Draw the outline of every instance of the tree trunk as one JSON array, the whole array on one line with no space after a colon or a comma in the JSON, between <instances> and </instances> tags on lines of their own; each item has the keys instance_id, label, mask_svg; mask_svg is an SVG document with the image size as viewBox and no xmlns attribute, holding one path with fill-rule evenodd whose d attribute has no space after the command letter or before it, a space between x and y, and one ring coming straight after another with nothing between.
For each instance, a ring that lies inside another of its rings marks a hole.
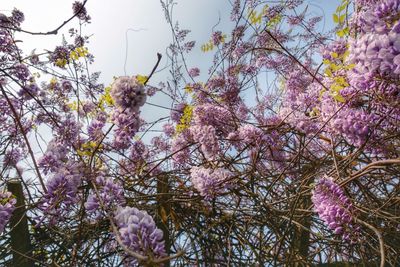
<instances>
[{"instance_id":1,"label":"tree trunk","mask_svg":"<svg viewBox=\"0 0 400 267\"><path fill-rule=\"evenodd\" d=\"M13 256L13 266L25 267L29 267L34 266L33 262L31 258L31 242L28 228L28 224L26 215L25 202L21 182L17 180L11 180L7 185L9 191L15 196L17 201L15 209L10 220L11 232L10 231L11 241L11 245Z\"/></svg>"},{"instance_id":2,"label":"tree trunk","mask_svg":"<svg viewBox=\"0 0 400 267\"><path fill-rule=\"evenodd\" d=\"M169 255L170 253L171 245L169 231L169 218L171 210L170 201L168 176L164 175L158 177L157 182L157 212L156 221L157 227L163 231L163 237L164 237L166 253ZM170 267L170 261L164 262L165 267Z\"/></svg>"}]
</instances>

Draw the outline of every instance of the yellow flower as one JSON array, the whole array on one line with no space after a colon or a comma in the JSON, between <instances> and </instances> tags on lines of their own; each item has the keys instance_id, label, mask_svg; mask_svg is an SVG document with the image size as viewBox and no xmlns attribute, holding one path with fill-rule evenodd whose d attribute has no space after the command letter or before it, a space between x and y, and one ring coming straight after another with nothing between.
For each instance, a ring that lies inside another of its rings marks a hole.
<instances>
[{"instance_id":1,"label":"yellow flower","mask_svg":"<svg viewBox=\"0 0 400 267\"><path fill-rule=\"evenodd\" d=\"M178 134L182 132L184 130L188 128L192 119L193 113L193 106L189 105L186 105L183 111L183 114L181 118L180 117L180 122L176 127L176 133Z\"/></svg>"},{"instance_id":2,"label":"yellow flower","mask_svg":"<svg viewBox=\"0 0 400 267\"><path fill-rule=\"evenodd\" d=\"M144 85L144 84L148 79L148 77L143 75L137 75L136 77L136 81L137 80L139 84Z\"/></svg>"},{"instance_id":3,"label":"yellow flower","mask_svg":"<svg viewBox=\"0 0 400 267\"><path fill-rule=\"evenodd\" d=\"M78 60L81 57L86 57L88 54L88 49L84 47L77 47L75 50L71 51L70 56L70 58L74 60Z\"/></svg>"},{"instance_id":4,"label":"yellow flower","mask_svg":"<svg viewBox=\"0 0 400 267\"><path fill-rule=\"evenodd\" d=\"M75 51L71 51L70 56L70 58L74 60L78 60L79 58L79 56L77 52Z\"/></svg>"},{"instance_id":5,"label":"yellow flower","mask_svg":"<svg viewBox=\"0 0 400 267\"><path fill-rule=\"evenodd\" d=\"M57 59L57 62L56 60L55 65L62 68L65 67L66 63L67 65L67 60L65 59Z\"/></svg>"},{"instance_id":6,"label":"yellow flower","mask_svg":"<svg viewBox=\"0 0 400 267\"><path fill-rule=\"evenodd\" d=\"M79 47L74 50L78 53L79 57L86 57L88 54L88 49L84 47Z\"/></svg>"}]
</instances>

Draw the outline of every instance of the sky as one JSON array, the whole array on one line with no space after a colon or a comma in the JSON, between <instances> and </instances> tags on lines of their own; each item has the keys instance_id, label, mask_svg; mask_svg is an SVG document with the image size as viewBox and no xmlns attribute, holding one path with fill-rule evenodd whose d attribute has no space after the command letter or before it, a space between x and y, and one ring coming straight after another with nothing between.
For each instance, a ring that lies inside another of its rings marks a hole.
<instances>
[{"instance_id":1,"label":"sky","mask_svg":"<svg viewBox=\"0 0 400 267\"><path fill-rule=\"evenodd\" d=\"M165 55L165 49L171 41L171 35L169 26L166 21L159 0L88 0L87 8L93 22L84 29L84 33L92 35L89 47L90 51L96 58L93 70L99 70L103 73L101 77L104 82L111 82L113 76L125 75L124 67L125 57L127 61L126 68L127 74L148 73L155 63L157 51ZM200 52L200 45L208 41L213 27L221 17L221 21L217 28L229 30L229 12L230 4L228 0L177 0L177 4L174 10L174 18L180 22L181 27L192 31L189 37L197 41L197 46L191 57L194 63L201 65L205 55ZM24 29L32 31L48 31L54 29L72 14L71 7L74 0L62 0L57 1L51 0L0 0L0 12L10 12L15 6L25 13ZM29 51L35 48L46 48L50 50L61 41L61 34L54 36L29 36L21 33L20 38L24 41L23 46ZM327 25L331 25L331 14L340 1L336 0L313 0L307 1L313 11L319 14L327 13ZM67 30L71 27L78 25L76 20L60 31L68 36ZM166 56L161 63L166 63Z\"/></svg>"},{"instance_id":2,"label":"sky","mask_svg":"<svg viewBox=\"0 0 400 267\"><path fill-rule=\"evenodd\" d=\"M160 2L156 0L89 0L86 6L93 22L84 28L84 32L91 36L89 47L90 52L95 55L96 61L92 68L103 71L102 78L104 82L111 82L113 76L125 75L124 67L125 57L127 57L127 74L144 74L150 72L156 60L157 51L165 55L165 49L172 40L169 26L166 21ZM15 6L25 13L25 21L22 26L23 29L31 31L49 31L55 28L72 15L71 5L75 1L65 0L60 1L48 0L1 0L0 12L9 13ZM200 42L208 40L212 27L218 20L218 13L226 13L229 7L226 0L180 0L175 9L175 18L179 20L183 28L192 30L191 36ZM56 36L33 36L25 34L18 35L24 42L22 46L28 51L37 48L46 48L50 50L62 40L62 33L68 36L67 32L70 27L77 26L76 19L69 24ZM165 56L162 63L166 63ZM129 45L127 50L126 41Z\"/></svg>"},{"instance_id":3,"label":"sky","mask_svg":"<svg viewBox=\"0 0 400 267\"><path fill-rule=\"evenodd\" d=\"M140 75L148 75L156 62L156 53L160 53L164 55L159 68L161 68L168 64L165 50L172 40L171 30L166 20L159 0L89 0L86 5L88 12L92 19L92 23L82 29L85 34L91 36L88 47L90 52L95 56L95 63L89 68L92 72L101 71L100 81L107 86L112 82L114 76L142 74ZM213 27L217 25L215 29L228 34L233 27L229 19L231 3L227 0L176 0L177 4L174 9L174 20L179 22L181 29L191 29L188 40L195 40L197 44L193 51L188 57L188 68L198 66L205 74L212 61L211 53L202 53L200 47L209 40ZM25 13L25 21L22 25L23 29L36 32L46 32L54 29L72 15L72 3L76 0L0 0L0 12L9 14L15 6ZM36 36L20 33L16 36L23 41L20 46L28 53L36 48L37 53L44 49L53 50L55 46L61 44L63 34L68 38L68 28L79 26L77 20L73 20L61 30L59 35ZM341 0L308 0L309 9L313 14L326 16L325 23L320 30L324 31L332 26L332 13ZM149 106L145 106L142 113L147 120L153 120L165 115L166 110L158 110L154 112ZM159 95L151 99L151 103L169 107L168 100ZM158 81L165 80L168 70L153 76L150 84L157 85Z\"/></svg>"},{"instance_id":4,"label":"sky","mask_svg":"<svg viewBox=\"0 0 400 267\"><path fill-rule=\"evenodd\" d=\"M101 71L100 81L107 86L111 84L114 76L142 74L146 75L150 73L156 61L156 56L158 52L164 55L159 68L161 68L167 64L165 50L172 40L171 30L166 20L159 0L89 0L86 7L93 22L83 29L84 33L91 36L88 47L90 52L95 56L95 62L90 68L90 72ZM181 29L191 29L188 39L197 41L197 45L188 57L188 68L198 66L205 74L212 61L211 53L202 53L200 47L209 40L214 26L218 24L215 29L227 33L231 32L230 11L230 5L229 0L176 0L177 4L174 9L174 20L179 22ZM22 25L23 29L34 32L45 32L53 30L72 15L72 4L75 0L0 0L0 13L9 14L15 6L25 14L25 21ZM61 44L63 34L69 38L68 28L79 26L76 19L69 24L65 26L58 35L36 36L21 33L17 33L17 39L21 40L20 46L27 55L34 49L39 53L46 49L51 51L56 46ZM325 23L319 30L324 31L333 27L332 14L342 0L307 0L312 14L326 16ZM152 121L170 114L167 110L144 105L141 115L147 121ZM154 104L168 107L172 104L162 94L158 94L149 101ZM154 85L166 79L168 74L168 69L154 75L150 83ZM147 144L152 136L147 134L144 140ZM36 144L33 148L35 153L41 153ZM50 140L52 134L48 133L43 134ZM126 59L126 71L124 69Z\"/></svg>"}]
</instances>

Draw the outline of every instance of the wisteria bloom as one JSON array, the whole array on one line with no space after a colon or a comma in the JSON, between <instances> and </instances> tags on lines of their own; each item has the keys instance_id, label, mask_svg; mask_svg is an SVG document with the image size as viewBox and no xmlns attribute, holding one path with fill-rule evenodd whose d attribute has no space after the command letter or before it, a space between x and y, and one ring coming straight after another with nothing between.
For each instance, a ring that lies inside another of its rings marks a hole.
<instances>
[{"instance_id":1,"label":"wisteria bloom","mask_svg":"<svg viewBox=\"0 0 400 267\"><path fill-rule=\"evenodd\" d=\"M46 175L49 172L56 172L67 160L67 156L68 150L65 145L58 141L54 139L49 142L47 149L43 156L39 159L39 165L43 170Z\"/></svg>"},{"instance_id":2,"label":"wisteria bloom","mask_svg":"<svg viewBox=\"0 0 400 267\"><path fill-rule=\"evenodd\" d=\"M196 68L191 68L188 73L190 73L188 74L192 77L196 77L199 76L200 72L199 68L195 67Z\"/></svg>"},{"instance_id":3,"label":"wisteria bloom","mask_svg":"<svg viewBox=\"0 0 400 267\"><path fill-rule=\"evenodd\" d=\"M16 77L22 81L27 81L30 74L29 70L27 66L21 63L19 63L14 66L13 73Z\"/></svg>"},{"instance_id":4,"label":"wisteria bloom","mask_svg":"<svg viewBox=\"0 0 400 267\"><path fill-rule=\"evenodd\" d=\"M12 14L11 19L13 23L15 26L19 26L25 19L24 13L19 10L15 8L14 8L12 12Z\"/></svg>"},{"instance_id":5,"label":"wisteria bloom","mask_svg":"<svg viewBox=\"0 0 400 267\"><path fill-rule=\"evenodd\" d=\"M13 211L14 211L16 202L16 199L11 196L13 195L9 192L4 192L6 193L0 193L0 235L4 230L6 225L10 219Z\"/></svg>"},{"instance_id":6,"label":"wisteria bloom","mask_svg":"<svg viewBox=\"0 0 400 267\"><path fill-rule=\"evenodd\" d=\"M119 207L116 212L115 219L116 224L123 243L126 246L134 252L135 252L146 257L159 258L166 256L165 245L163 238L163 232L157 228L153 218L146 212L133 207ZM128 257L126 266L137 266L137 260L132 257Z\"/></svg>"},{"instance_id":7,"label":"wisteria bloom","mask_svg":"<svg viewBox=\"0 0 400 267\"><path fill-rule=\"evenodd\" d=\"M54 224L65 216L67 216L73 206L79 198L78 194L78 188L82 181L82 169L79 163L70 161L63 166L59 168L47 182L46 185L47 191L40 203L39 208L43 211L45 215L42 220L48 217L50 224Z\"/></svg>"},{"instance_id":8,"label":"wisteria bloom","mask_svg":"<svg viewBox=\"0 0 400 267\"><path fill-rule=\"evenodd\" d=\"M113 146L118 149L124 149L128 148L131 144L131 140L139 129L141 124L141 120L137 112L132 112L129 110L122 110L116 109L112 115L112 121L117 127L114 132L115 133L114 137Z\"/></svg>"},{"instance_id":9,"label":"wisteria bloom","mask_svg":"<svg viewBox=\"0 0 400 267\"><path fill-rule=\"evenodd\" d=\"M95 182L98 190L98 196L95 192L89 196L85 205L86 210L89 214L93 214L95 219L100 218L103 214L102 210L107 211L112 210L118 206L121 206L125 204L124 192L121 184L111 178L107 178L101 175L97 177Z\"/></svg>"},{"instance_id":10,"label":"wisteria bloom","mask_svg":"<svg viewBox=\"0 0 400 267\"><path fill-rule=\"evenodd\" d=\"M214 45L218 45L224 42L224 37L221 31L215 31L217 32L213 32L212 37L212 42Z\"/></svg>"},{"instance_id":11,"label":"wisteria bloom","mask_svg":"<svg viewBox=\"0 0 400 267\"><path fill-rule=\"evenodd\" d=\"M168 137L172 137L175 133L175 129L173 125L169 123L167 123L163 125L163 130L164 134Z\"/></svg>"},{"instance_id":12,"label":"wisteria bloom","mask_svg":"<svg viewBox=\"0 0 400 267\"><path fill-rule=\"evenodd\" d=\"M400 1L396 0L389 0L387 1L377 1L376 5L368 5L369 8L363 11L363 15L359 17L357 22L360 26L361 34L357 39L350 40L350 62L357 64L355 70L361 76L369 72L391 77L398 78L400 74L400 21L397 20L400 13Z\"/></svg>"},{"instance_id":13,"label":"wisteria bloom","mask_svg":"<svg viewBox=\"0 0 400 267\"><path fill-rule=\"evenodd\" d=\"M75 15L81 20L86 21L84 22L89 22L91 18L90 17L87 13L87 11L85 7L82 5L84 4L78 1L75 1L72 7L74 15Z\"/></svg>"},{"instance_id":14,"label":"wisteria bloom","mask_svg":"<svg viewBox=\"0 0 400 267\"><path fill-rule=\"evenodd\" d=\"M66 94L71 92L73 88L73 87L70 81L66 80L63 80L61 84L62 91L66 93Z\"/></svg>"},{"instance_id":15,"label":"wisteria bloom","mask_svg":"<svg viewBox=\"0 0 400 267\"><path fill-rule=\"evenodd\" d=\"M79 135L82 125L81 123L77 121L75 117L71 114L68 114L65 119L63 119L60 123L60 124L55 127L56 135L59 140L68 145L72 145L79 140Z\"/></svg>"},{"instance_id":16,"label":"wisteria bloom","mask_svg":"<svg viewBox=\"0 0 400 267\"><path fill-rule=\"evenodd\" d=\"M208 200L213 198L222 193L225 189L229 187L229 181L233 174L228 170L221 168L214 169L201 167L192 167L190 173L191 171L191 181L195 189L199 192L201 196Z\"/></svg>"},{"instance_id":17,"label":"wisteria bloom","mask_svg":"<svg viewBox=\"0 0 400 267\"><path fill-rule=\"evenodd\" d=\"M37 85L36 83L31 83L27 85L21 88L21 89L18 93L18 95L22 97L25 100L29 100L38 95L40 89Z\"/></svg>"},{"instance_id":18,"label":"wisteria bloom","mask_svg":"<svg viewBox=\"0 0 400 267\"><path fill-rule=\"evenodd\" d=\"M190 131L193 137L193 140L201 145L200 149L206 158L208 160L212 160L216 159L221 150L215 128L209 125L203 126L199 126L198 125L190 127Z\"/></svg>"},{"instance_id":19,"label":"wisteria bloom","mask_svg":"<svg viewBox=\"0 0 400 267\"><path fill-rule=\"evenodd\" d=\"M4 154L3 162L5 166L16 166L19 161L24 157L24 152L21 148L17 147L11 149L6 151L5 156Z\"/></svg>"},{"instance_id":20,"label":"wisteria bloom","mask_svg":"<svg viewBox=\"0 0 400 267\"><path fill-rule=\"evenodd\" d=\"M171 145L172 159L175 165L183 165L187 163L191 160L190 157L190 151L189 149L190 143L188 140L188 135L186 131L176 136L172 141Z\"/></svg>"},{"instance_id":21,"label":"wisteria bloom","mask_svg":"<svg viewBox=\"0 0 400 267\"><path fill-rule=\"evenodd\" d=\"M146 95L144 85L139 82L136 77L122 76L114 80L110 94L114 101L116 106L122 110L129 109L135 112L139 111L139 108L145 104L146 100Z\"/></svg>"},{"instance_id":22,"label":"wisteria bloom","mask_svg":"<svg viewBox=\"0 0 400 267\"><path fill-rule=\"evenodd\" d=\"M105 122L95 119L96 120L92 120L90 124L88 125L87 129L89 137L93 140L100 140L102 139L104 135L103 130L102 130L105 125Z\"/></svg>"},{"instance_id":23,"label":"wisteria bloom","mask_svg":"<svg viewBox=\"0 0 400 267\"><path fill-rule=\"evenodd\" d=\"M335 234L342 235L344 240L349 241L354 235L358 231L358 227L354 224L354 214L355 210L351 202L340 187L330 177L324 177L318 181L313 191L312 200L315 210L331 231L332 230Z\"/></svg>"},{"instance_id":24,"label":"wisteria bloom","mask_svg":"<svg viewBox=\"0 0 400 267\"><path fill-rule=\"evenodd\" d=\"M53 52L50 56L50 61L55 65L61 68L65 68L65 65L68 63L69 59L70 51L71 49L65 46L57 46Z\"/></svg>"},{"instance_id":25,"label":"wisteria bloom","mask_svg":"<svg viewBox=\"0 0 400 267\"><path fill-rule=\"evenodd\" d=\"M185 108L188 105L185 103L179 103L174 106L174 107L171 111L170 117L172 121L179 123L182 116Z\"/></svg>"},{"instance_id":26,"label":"wisteria bloom","mask_svg":"<svg viewBox=\"0 0 400 267\"><path fill-rule=\"evenodd\" d=\"M197 125L209 125L214 126L216 130L221 131L227 134L233 130L233 115L228 109L224 107L211 104L204 104L202 105L196 106L193 112L193 123Z\"/></svg>"}]
</instances>

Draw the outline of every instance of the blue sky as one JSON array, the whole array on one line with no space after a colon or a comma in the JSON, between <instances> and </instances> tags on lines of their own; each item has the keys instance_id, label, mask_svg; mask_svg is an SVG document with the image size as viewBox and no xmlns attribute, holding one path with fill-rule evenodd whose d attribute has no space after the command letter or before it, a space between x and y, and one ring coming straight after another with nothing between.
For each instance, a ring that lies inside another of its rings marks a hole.
<instances>
[{"instance_id":1,"label":"blue sky","mask_svg":"<svg viewBox=\"0 0 400 267\"><path fill-rule=\"evenodd\" d=\"M107 83L111 81L113 76L123 75L125 56L127 56L127 71L131 74L139 73L144 74L150 71L154 63L157 52L164 53L166 47L171 41L170 31L163 14L159 0L89 0L87 6L88 11L92 18L92 23L83 31L88 34L92 34L91 41L89 48L96 58L94 69L103 71L102 80ZM177 0L178 3L175 8L175 19L179 21L182 28L191 29L192 32L189 37L197 41L197 46L192 56L194 63L201 65L204 54L200 52L200 45L208 40L213 26L217 23L221 16L221 21L217 28L228 31L229 27L229 9L230 5L228 0ZM54 28L71 15L71 6L74 1L70 0L57 1L51 0L2 0L0 10L7 13L15 6L25 13L26 18L23 28L34 31L46 31ZM50 49L61 42L61 35L55 36L34 36L20 35L27 50L35 48L45 48ZM327 27L331 27L332 23L331 15L340 0L312 0L307 2L314 13L327 15L326 23ZM67 30L73 26L77 26L77 22L65 26L63 33L67 35ZM129 44L126 50L126 32L129 28L137 31L129 31L127 35Z\"/></svg>"},{"instance_id":2,"label":"blue sky","mask_svg":"<svg viewBox=\"0 0 400 267\"><path fill-rule=\"evenodd\" d=\"M88 13L92 16L92 23L83 29L84 34L91 35L89 50L95 57L95 62L90 71L102 71L101 80L106 86L112 82L113 76L125 75L124 66L126 60L126 75L141 74L145 75L149 73L155 64L157 51L164 55L160 68L166 65L165 49L171 42L172 38L169 26L166 21L159 0L89 0L87 4ZM206 54L200 51L200 46L208 41L213 27L220 21L216 29L229 34L232 28L229 20L230 4L228 0L176 0L173 19L179 21L181 28L192 30L188 38L196 41L197 45L188 57L188 67L199 66L205 73L211 62L211 53ZM27 30L34 31L46 31L53 30L72 14L72 7L73 0L56 1L52 0L1 0L0 12L9 13L14 6L24 12L26 19L22 27ZM61 43L62 35L52 36L33 36L20 33L17 37L23 41L22 46L27 54L36 47L38 53L44 49L52 50L55 46ZM310 0L305 2L309 5L309 11L317 15L325 15L326 19L323 26L319 30L324 31L332 27L332 14L341 0ZM155 119L166 114L165 110L150 111L148 106L143 110L148 119ZM168 72L166 71L155 75L151 82L154 84L165 79ZM151 102L165 106L170 106L167 99L160 97L154 97ZM77 21L73 21L61 31L68 38L68 29L78 25Z\"/></svg>"}]
</instances>

